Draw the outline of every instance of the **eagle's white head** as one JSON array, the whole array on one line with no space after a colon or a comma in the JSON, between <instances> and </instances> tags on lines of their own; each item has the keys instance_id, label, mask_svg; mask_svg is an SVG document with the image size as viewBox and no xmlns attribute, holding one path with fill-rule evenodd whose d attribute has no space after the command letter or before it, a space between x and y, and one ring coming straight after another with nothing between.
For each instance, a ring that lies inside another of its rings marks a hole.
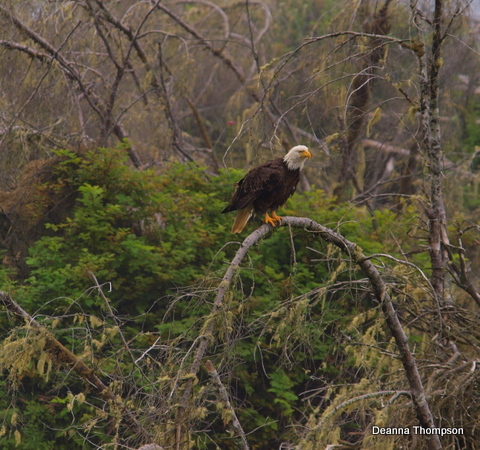
<instances>
[{"instance_id":1,"label":"eagle's white head","mask_svg":"<svg viewBox=\"0 0 480 450\"><path fill-rule=\"evenodd\" d=\"M311 158L311 154L306 146L302 145L299 145L294 147L285 155L283 159L287 165L287 167L291 170L303 169L304 164L307 158Z\"/></svg>"}]
</instances>

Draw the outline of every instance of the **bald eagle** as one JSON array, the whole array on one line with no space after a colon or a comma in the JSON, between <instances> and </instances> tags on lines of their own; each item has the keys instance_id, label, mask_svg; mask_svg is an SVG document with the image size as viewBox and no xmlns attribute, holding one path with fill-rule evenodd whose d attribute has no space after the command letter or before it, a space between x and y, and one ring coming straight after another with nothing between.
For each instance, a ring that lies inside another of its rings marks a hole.
<instances>
[{"instance_id":1,"label":"bald eagle","mask_svg":"<svg viewBox=\"0 0 480 450\"><path fill-rule=\"evenodd\" d=\"M307 158L311 158L311 154L306 146L299 145L292 148L284 157L268 161L250 170L245 177L238 182L230 203L221 213L227 213L233 211L238 211L235 221L232 228L232 233L241 233L252 214L264 215L264 222L274 226L281 221L281 217L276 215L276 210L284 204L295 191L300 178L300 172Z\"/></svg>"}]
</instances>

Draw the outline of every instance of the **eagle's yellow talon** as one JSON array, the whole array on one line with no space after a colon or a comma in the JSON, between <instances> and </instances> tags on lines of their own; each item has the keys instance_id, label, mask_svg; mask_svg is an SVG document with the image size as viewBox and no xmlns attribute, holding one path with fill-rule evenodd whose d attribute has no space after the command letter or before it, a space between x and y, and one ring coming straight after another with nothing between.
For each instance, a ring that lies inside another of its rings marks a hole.
<instances>
[{"instance_id":1,"label":"eagle's yellow talon","mask_svg":"<svg viewBox=\"0 0 480 450\"><path fill-rule=\"evenodd\" d=\"M270 217L268 213L265 216L264 223L268 223L269 224L273 227L277 227L277 221L279 226L282 218L281 217L276 215L275 212L272 212Z\"/></svg>"},{"instance_id":2,"label":"eagle's yellow talon","mask_svg":"<svg viewBox=\"0 0 480 450\"><path fill-rule=\"evenodd\" d=\"M282 217L277 215L276 212L272 212L271 214L271 218L275 221L281 222L282 218Z\"/></svg>"}]
</instances>

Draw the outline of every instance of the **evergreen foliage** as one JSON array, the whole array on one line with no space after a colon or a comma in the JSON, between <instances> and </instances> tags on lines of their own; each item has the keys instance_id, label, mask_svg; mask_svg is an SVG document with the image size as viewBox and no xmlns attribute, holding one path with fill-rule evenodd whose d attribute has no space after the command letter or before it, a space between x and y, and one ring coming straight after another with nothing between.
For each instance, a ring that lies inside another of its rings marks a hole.
<instances>
[{"instance_id":1,"label":"evergreen foliage","mask_svg":"<svg viewBox=\"0 0 480 450\"><path fill-rule=\"evenodd\" d=\"M241 173L225 170L215 177L196 166L173 164L159 176L149 171L140 172L127 166L125 146L113 149L101 149L81 155L60 150L50 181L36 187L44 194L52 190L73 193L74 200L70 214L60 223L45 223L45 235L32 244L27 262L31 272L25 280L9 283L9 293L87 361L91 362L122 392L133 392L129 402L139 409L172 382L181 354L192 345L208 317L208 300L237 244L230 241L230 217L219 214ZM281 229L250 253L250 262L240 270L227 307L215 327L215 344L210 356L230 367L228 378L244 428L254 430L250 440L262 449L293 437L289 424L298 421L306 413L302 394L345 378L354 380L372 364L360 360L352 347L345 347L343 335L356 315L355 340L362 338L364 325L378 319L375 305L365 296L358 272L341 259L337 251L303 232ZM9 374L3 391L5 434L13 444L17 430L26 449L39 439L56 446L82 435L92 442L110 442L99 423L112 420L101 412L101 404L89 398L84 386L45 359L44 343L36 334L20 328L4 340L2 364ZM307 215L324 224L339 224L341 230L371 252L388 247L390 224L399 224L399 217L389 210L375 216L376 228L366 210L337 206L320 190L294 195L284 210L289 215ZM209 407L201 414L222 437L217 408ZM158 337L162 344L138 366L127 354L141 355ZM42 437L20 431L27 418L31 423L42 420ZM415 211L402 215L405 233ZM151 386L159 377L159 361L165 385ZM351 285L357 277L359 285L345 290L334 286ZM35 394L49 392L42 401L35 403ZM17 414L16 422L11 419L12 410ZM129 350L121 347L127 339ZM197 444L204 441L200 432ZM12 389L17 392L12 403ZM100 285L93 283L92 273ZM397 243L403 239L397 232Z\"/></svg>"}]
</instances>

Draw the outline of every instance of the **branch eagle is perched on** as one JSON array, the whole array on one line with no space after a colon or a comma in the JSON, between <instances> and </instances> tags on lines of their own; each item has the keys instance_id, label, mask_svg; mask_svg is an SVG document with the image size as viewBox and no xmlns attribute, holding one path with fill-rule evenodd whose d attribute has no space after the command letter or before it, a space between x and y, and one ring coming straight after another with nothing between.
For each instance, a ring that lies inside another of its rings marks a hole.
<instances>
[{"instance_id":1,"label":"branch eagle is perched on","mask_svg":"<svg viewBox=\"0 0 480 450\"><path fill-rule=\"evenodd\" d=\"M245 177L238 182L230 203L221 213L227 213L233 211L238 211L235 221L232 228L232 233L240 233L252 215L264 215L264 222L274 226L281 221L281 217L276 215L276 210L282 206L295 191L300 178L300 173L307 158L311 158L311 154L306 146L299 145L292 148L284 157L268 161L250 170Z\"/></svg>"}]
</instances>

